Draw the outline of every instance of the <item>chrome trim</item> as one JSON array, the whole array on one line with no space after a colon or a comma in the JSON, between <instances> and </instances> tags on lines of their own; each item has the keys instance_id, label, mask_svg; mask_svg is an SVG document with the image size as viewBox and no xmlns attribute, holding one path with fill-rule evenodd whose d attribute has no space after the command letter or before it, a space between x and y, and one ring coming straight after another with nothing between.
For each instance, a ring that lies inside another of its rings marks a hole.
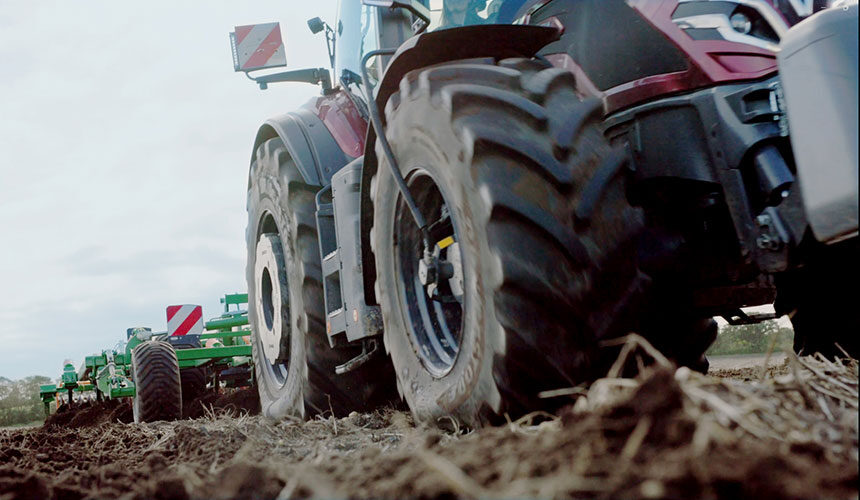
<instances>
[{"instance_id":1,"label":"chrome trim","mask_svg":"<svg viewBox=\"0 0 860 500\"><path fill-rule=\"evenodd\" d=\"M779 38L782 38L788 30L789 26L775 8L770 4L764 0L679 0L679 4L682 3L710 1L728 1L749 7L757 11L769 24ZM811 2L813 0L791 0L794 7L794 1L807 1Z\"/></svg>"},{"instance_id":2,"label":"chrome trim","mask_svg":"<svg viewBox=\"0 0 860 500\"><path fill-rule=\"evenodd\" d=\"M768 23L780 39L785 35L789 28L788 24L775 8L769 3L762 0L735 0L740 4L745 5L759 12Z\"/></svg>"},{"instance_id":3,"label":"chrome trim","mask_svg":"<svg viewBox=\"0 0 860 500\"><path fill-rule=\"evenodd\" d=\"M734 29L728 16L721 14L704 14L675 19L673 21L683 30L692 28L701 29L715 29L725 40L754 46L775 52L779 50L778 44L764 40L751 35L740 33Z\"/></svg>"}]
</instances>

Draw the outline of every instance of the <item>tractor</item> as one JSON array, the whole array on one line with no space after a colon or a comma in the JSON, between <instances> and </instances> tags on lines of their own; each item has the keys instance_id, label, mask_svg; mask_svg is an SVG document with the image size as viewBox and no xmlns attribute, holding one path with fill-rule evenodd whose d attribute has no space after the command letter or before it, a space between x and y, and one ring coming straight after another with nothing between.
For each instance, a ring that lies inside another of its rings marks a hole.
<instances>
[{"instance_id":1,"label":"tractor","mask_svg":"<svg viewBox=\"0 0 860 500\"><path fill-rule=\"evenodd\" d=\"M271 72L287 62L277 23L239 26L230 35L234 67L263 88L282 81L318 84L322 93L298 109L271 118L259 127L252 148L247 187L247 277L254 366L263 413L272 418L330 412L341 415L404 399L417 421L450 417L472 426L558 403L539 396L543 391L579 385L602 375L617 352L612 340L635 331L681 365L707 370L704 353L718 331L714 316L739 324L790 315L798 352L857 356L858 314L849 288L858 273L857 1L798 0L340 0L334 26L314 17L307 26L326 38L331 67ZM772 313L751 312L758 305L773 305Z\"/></svg>"}]
</instances>

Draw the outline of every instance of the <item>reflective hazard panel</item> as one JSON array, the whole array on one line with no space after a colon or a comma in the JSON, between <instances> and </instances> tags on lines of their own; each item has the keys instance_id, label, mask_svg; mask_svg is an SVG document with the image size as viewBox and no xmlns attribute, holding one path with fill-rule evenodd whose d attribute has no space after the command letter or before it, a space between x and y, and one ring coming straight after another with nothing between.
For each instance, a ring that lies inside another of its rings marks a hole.
<instances>
[{"instance_id":1,"label":"reflective hazard panel","mask_svg":"<svg viewBox=\"0 0 860 500\"><path fill-rule=\"evenodd\" d=\"M168 306L166 310L167 316L167 331L169 336L180 336L188 334L201 334L203 331L202 306L198 305L174 305Z\"/></svg>"},{"instance_id":2,"label":"reflective hazard panel","mask_svg":"<svg viewBox=\"0 0 860 500\"><path fill-rule=\"evenodd\" d=\"M286 59L285 50L281 35L279 23L276 22L235 27L235 31L230 34L231 47L233 56L234 70L244 72L261 69L286 66Z\"/></svg>"}]
</instances>

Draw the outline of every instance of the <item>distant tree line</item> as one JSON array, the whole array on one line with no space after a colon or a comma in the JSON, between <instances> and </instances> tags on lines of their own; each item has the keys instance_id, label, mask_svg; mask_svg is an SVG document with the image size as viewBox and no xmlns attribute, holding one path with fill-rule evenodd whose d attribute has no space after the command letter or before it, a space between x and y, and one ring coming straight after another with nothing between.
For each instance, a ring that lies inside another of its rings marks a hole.
<instances>
[{"instance_id":1,"label":"distant tree line","mask_svg":"<svg viewBox=\"0 0 860 500\"><path fill-rule=\"evenodd\" d=\"M726 325L720 328L716 339L707 352L708 355L752 354L761 353L766 353L774 342L774 351L788 351L792 349L794 333L792 328L779 325L775 319L755 324L743 325Z\"/></svg>"},{"instance_id":2,"label":"distant tree line","mask_svg":"<svg viewBox=\"0 0 860 500\"><path fill-rule=\"evenodd\" d=\"M0 377L0 427L24 424L44 420L44 408L39 395L39 385L51 383L51 379L43 376L32 376L20 380L14 381Z\"/></svg>"}]
</instances>

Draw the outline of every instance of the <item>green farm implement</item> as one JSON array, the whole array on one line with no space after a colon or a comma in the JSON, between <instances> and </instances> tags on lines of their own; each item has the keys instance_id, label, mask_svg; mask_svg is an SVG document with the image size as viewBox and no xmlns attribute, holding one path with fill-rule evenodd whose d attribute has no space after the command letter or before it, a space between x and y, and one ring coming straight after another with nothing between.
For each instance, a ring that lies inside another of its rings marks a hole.
<instances>
[{"instance_id":1,"label":"green farm implement","mask_svg":"<svg viewBox=\"0 0 860 500\"><path fill-rule=\"evenodd\" d=\"M81 380L72 363L66 363L58 384L48 384L40 385L40 397L44 405L46 416L62 402L72 406L75 404L75 393L79 393L78 401L85 401L92 398L94 390L92 383L88 380Z\"/></svg>"},{"instance_id":2,"label":"green farm implement","mask_svg":"<svg viewBox=\"0 0 860 500\"><path fill-rule=\"evenodd\" d=\"M146 327L128 328L125 340L113 348L86 357L77 372L71 364L66 365L59 383L40 386L40 395L48 414L51 409L51 404L61 398L73 402L73 391L88 392L91 398L100 401L106 399L133 398L135 422L181 418L183 405L211 389L246 386L253 384L253 372L251 364L251 347L247 340L251 333L248 323L247 311L240 309L241 305L247 303L247 294L229 294L221 299L224 309L222 314L206 322L202 322L202 307L193 305L171 306L167 308L168 330L157 333Z\"/></svg>"}]
</instances>

